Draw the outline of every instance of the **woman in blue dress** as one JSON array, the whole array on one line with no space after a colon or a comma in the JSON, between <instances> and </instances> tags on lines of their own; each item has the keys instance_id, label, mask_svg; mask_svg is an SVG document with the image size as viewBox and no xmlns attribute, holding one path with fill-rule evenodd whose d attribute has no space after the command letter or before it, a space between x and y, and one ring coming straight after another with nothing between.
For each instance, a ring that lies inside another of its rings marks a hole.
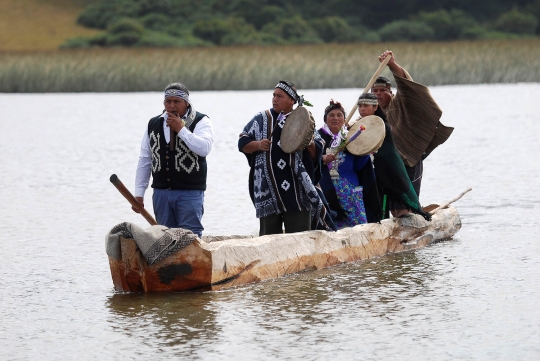
<instances>
[{"instance_id":1,"label":"woman in blue dress","mask_svg":"<svg viewBox=\"0 0 540 361\"><path fill-rule=\"evenodd\" d=\"M329 105L325 108L324 119L325 125L317 131L325 142L322 160L322 177L319 184L333 213L335 222L338 228L349 227L364 223L380 221L382 214L372 161L369 155L357 156L350 153L346 150L338 151L346 142L347 129L344 125L345 121L345 111L340 103L331 100Z\"/></svg>"}]
</instances>

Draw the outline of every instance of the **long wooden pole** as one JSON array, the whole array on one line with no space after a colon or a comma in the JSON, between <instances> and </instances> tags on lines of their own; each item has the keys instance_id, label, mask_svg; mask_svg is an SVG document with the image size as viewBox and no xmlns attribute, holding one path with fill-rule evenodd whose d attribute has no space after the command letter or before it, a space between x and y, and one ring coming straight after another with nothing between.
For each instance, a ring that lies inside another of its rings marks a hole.
<instances>
[{"instance_id":1,"label":"long wooden pole","mask_svg":"<svg viewBox=\"0 0 540 361\"><path fill-rule=\"evenodd\" d=\"M472 188L469 188L463 192L457 197L450 201L436 208L429 212L431 214L433 214L439 210L447 207L452 203L458 200L464 195L468 192L472 190Z\"/></svg>"},{"instance_id":2,"label":"long wooden pole","mask_svg":"<svg viewBox=\"0 0 540 361\"><path fill-rule=\"evenodd\" d=\"M139 210L142 216L152 225L158 225L157 221L153 218L151 214L143 207L141 205L131 193L123 184L119 179L116 174L112 174L110 178L111 182L133 207Z\"/></svg>"},{"instance_id":3,"label":"long wooden pole","mask_svg":"<svg viewBox=\"0 0 540 361\"><path fill-rule=\"evenodd\" d=\"M362 93L362 94L367 92L369 91L384 68L388 63L392 57L391 55L388 55L381 63L376 71L368 83L368 84ZM357 102L349 113L345 121L345 126L347 126L351 118L356 111L358 107L358 106Z\"/></svg>"}]
</instances>

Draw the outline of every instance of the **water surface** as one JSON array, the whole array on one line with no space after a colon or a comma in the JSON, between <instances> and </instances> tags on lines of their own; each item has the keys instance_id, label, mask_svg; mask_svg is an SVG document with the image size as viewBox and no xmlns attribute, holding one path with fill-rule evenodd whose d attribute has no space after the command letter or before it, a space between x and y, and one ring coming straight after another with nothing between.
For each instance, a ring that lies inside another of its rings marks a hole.
<instances>
[{"instance_id":1,"label":"water surface","mask_svg":"<svg viewBox=\"0 0 540 361\"><path fill-rule=\"evenodd\" d=\"M113 289L104 243L105 234L116 224L127 220L146 227L144 218L132 212L129 205L108 181L113 172L132 190L141 139L148 120L161 111L162 93L104 94L0 94L0 253L4 262L0 262L0 360L15 360L184 358L205 360L290 359L326 360L332 358L366 360L398 359L409 360L528 360L540 358L540 282L540 245L536 232L540 207L539 154L540 120L540 84L431 87L432 93L444 112L442 122L456 128L450 139L426 159L421 198L423 204L445 202L469 187L474 189L456 204L464 226L452 241L435 244L421 250L352 263L219 292L148 295L117 294ZM238 134L255 113L270 106L271 91L232 92L194 92L191 96L197 108L212 118L216 140L208 161L209 171L203 222L206 235L257 233L258 223L247 190L248 166L244 156L237 151ZM320 127L324 107L331 97L351 108L359 92L354 90L308 90L299 92L316 105L312 110ZM145 201L151 211L150 190Z\"/></svg>"}]
</instances>

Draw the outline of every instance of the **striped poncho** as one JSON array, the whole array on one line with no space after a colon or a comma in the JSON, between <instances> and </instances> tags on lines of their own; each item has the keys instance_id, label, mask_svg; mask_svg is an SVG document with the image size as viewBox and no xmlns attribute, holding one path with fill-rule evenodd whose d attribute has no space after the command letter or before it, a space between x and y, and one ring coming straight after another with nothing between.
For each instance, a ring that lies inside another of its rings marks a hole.
<instances>
[{"instance_id":1,"label":"striped poncho","mask_svg":"<svg viewBox=\"0 0 540 361\"><path fill-rule=\"evenodd\" d=\"M396 147L407 166L412 167L420 160L426 157L439 145L444 143L452 133L453 128L444 126L439 120L442 113L426 86L415 82L407 71L403 68L406 78L393 73L396 82L397 92L388 105L382 110L387 114L387 119L392 128Z\"/></svg>"}]
</instances>

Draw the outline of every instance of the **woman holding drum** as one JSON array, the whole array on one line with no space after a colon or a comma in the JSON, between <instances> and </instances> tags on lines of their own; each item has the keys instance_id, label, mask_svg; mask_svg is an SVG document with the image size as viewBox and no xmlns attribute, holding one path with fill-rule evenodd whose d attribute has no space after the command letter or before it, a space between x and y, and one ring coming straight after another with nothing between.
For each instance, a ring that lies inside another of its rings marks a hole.
<instances>
[{"instance_id":1,"label":"woman holding drum","mask_svg":"<svg viewBox=\"0 0 540 361\"><path fill-rule=\"evenodd\" d=\"M317 131L325 141L325 153L322 157L322 177L319 183L327 200L331 210L335 212L334 219L338 229L368 222L378 222L382 215L372 162L369 155L356 155L343 146L348 142L347 130L345 126L345 111L341 104L332 100L325 110L324 117L325 125ZM351 143L356 142L361 138L362 135Z\"/></svg>"},{"instance_id":2,"label":"woman holding drum","mask_svg":"<svg viewBox=\"0 0 540 361\"><path fill-rule=\"evenodd\" d=\"M421 215L427 220L431 220L430 214L423 211L420 205L419 199L407 173L405 166L397 150L394 142L390 125L386 122L386 116L383 111L379 108L377 98L374 94L368 93L363 93L358 100L358 109L360 117L351 128L351 132L360 124L371 118L378 118L383 120L385 129L383 141L377 151L373 153L375 172L379 194L382 196L382 202L384 213L384 218L388 218L388 210L386 205L391 200L398 201L406 205L410 211ZM362 141L361 136L356 141Z\"/></svg>"}]
</instances>

